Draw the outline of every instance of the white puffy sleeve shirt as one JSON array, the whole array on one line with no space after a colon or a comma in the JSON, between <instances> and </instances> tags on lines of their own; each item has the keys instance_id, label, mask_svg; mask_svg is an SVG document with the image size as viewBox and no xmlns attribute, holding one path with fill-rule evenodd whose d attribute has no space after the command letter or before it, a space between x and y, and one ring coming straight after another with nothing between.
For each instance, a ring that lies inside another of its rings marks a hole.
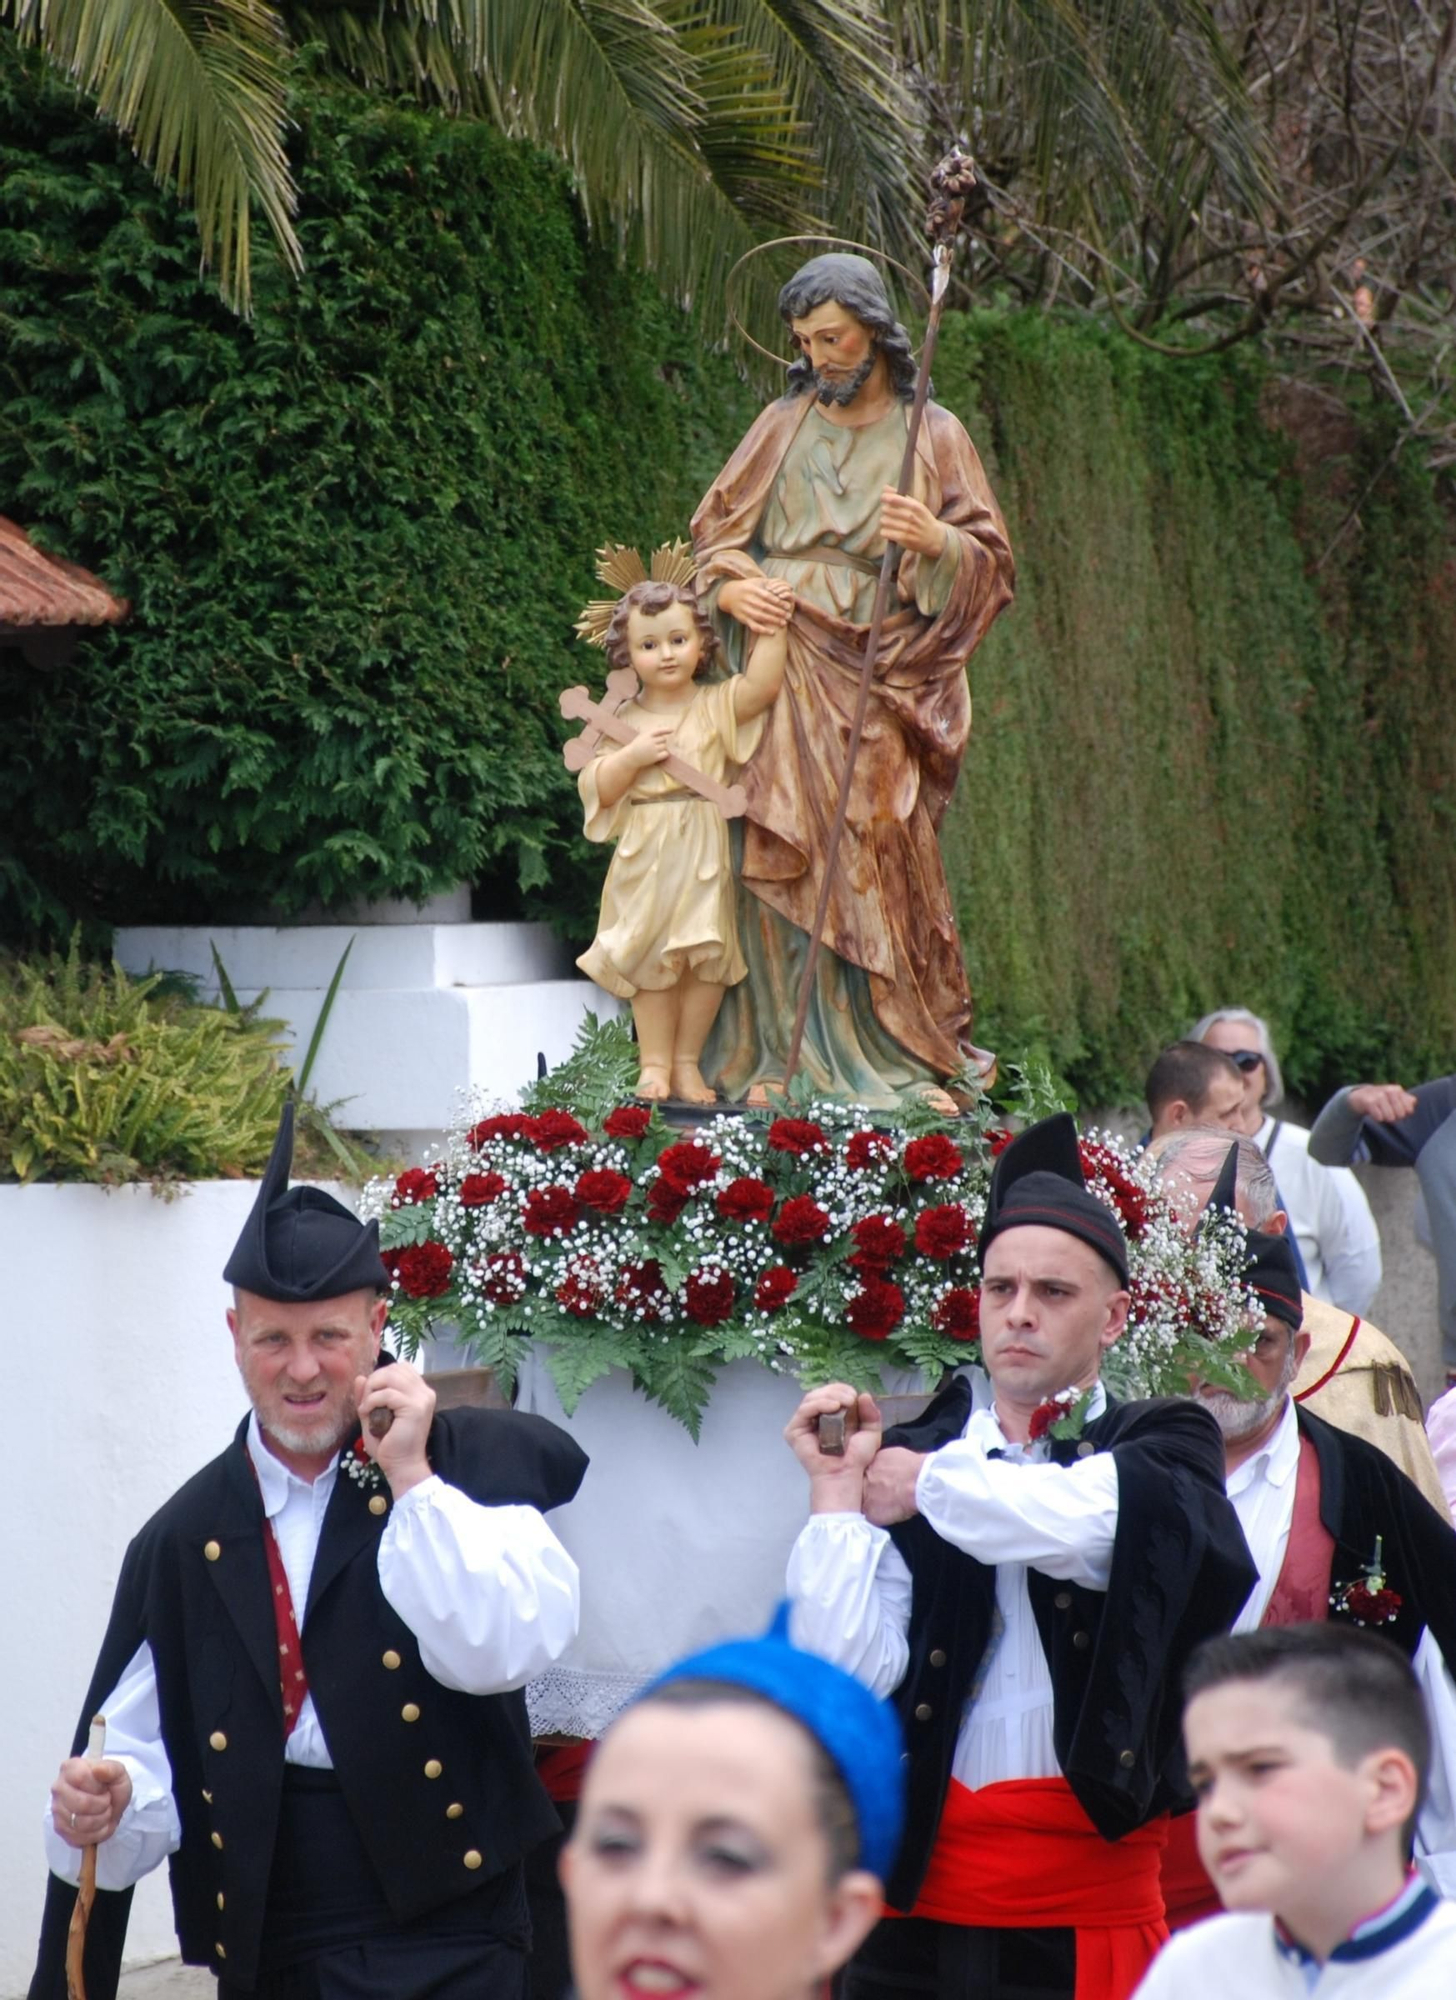
<instances>
[{"instance_id":1,"label":"white puffy sleeve shirt","mask_svg":"<svg viewBox=\"0 0 1456 2000\"><path fill-rule=\"evenodd\" d=\"M1050 1462L1045 1441L1024 1447L1007 1440L995 1416L986 1379L977 1371L971 1376L976 1403L962 1438L928 1455L917 1480L917 1508L938 1535L996 1571L996 1622L963 1718L952 1775L970 1788L1009 1779L1060 1775L1053 1742L1053 1689L1027 1589L1028 1569L1103 1592L1108 1586L1118 1515L1116 1464L1110 1454L1094 1454L1064 1468ZM810 1516L791 1553L787 1581L796 1643L831 1659L884 1696L896 1688L906 1672L912 1587L910 1572L887 1531L850 1512ZM1095 1416L1106 1404L1100 1386L1088 1411Z\"/></svg>"}]
</instances>

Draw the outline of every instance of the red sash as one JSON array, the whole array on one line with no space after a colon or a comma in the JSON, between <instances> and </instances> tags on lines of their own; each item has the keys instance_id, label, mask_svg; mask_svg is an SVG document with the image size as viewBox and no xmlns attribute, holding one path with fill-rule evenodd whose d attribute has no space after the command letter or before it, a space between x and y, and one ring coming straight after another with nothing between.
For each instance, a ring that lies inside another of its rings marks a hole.
<instances>
[{"instance_id":1,"label":"red sash","mask_svg":"<svg viewBox=\"0 0 1456 2000\"><path fill-rule=\"evenodd\" d=\"M1328 1601L1335 1544L1320 1517L1321 1485L1317 1451L1309 1438L1301 1435L1290 1533L1280 1573L1260 1622L1263 1628L1322 1621L1328 1617ZM1196 1813L1173 1819L1162 1867L1162 1885L1169 1930L1178 1930L1220 1911L1223 1907L1217 1891L1202 1864L1196 1845Z\"/></svg>"},{"instance_id":2,"label":"red sash","mask_svg":"<svg viewBox=\"0 0 1456 2000\"><path fill-rule=\"evenodd\" d=\"M1076 1932L1076 2000L1129 2000L1167 1935L1158 1868L1167 1830L1166 1817L1158 1819L1113 1843L1100 1836L1063 1778L1003 1781L973 1791L951 1780L929 1867L911 1916L986 1928L1073 1928Z\"/></svg>"},{"instance_id":3,"label":"red sash","mask_svg":"<svg viewBox=\"0 0 1456 2000\"><path fill-rule=\"evenodd\" d=\"M536 1773L552 1802L557 1804L573 1802L580 1797L586 1767L596 1746L594 1740L582 1739L570 1742L537 1743L535 1755Z\"/></svg>"},{"instance_id":4,"label":"red sash","mask_svg":"<svg viewBox=\"0 0 1456 2000\"><path fill-rule=\"evenodd\" d=\"M263 1527L263 1545L270 1583L279 1660L280 1689L285 1740L291 1735L309 1692L299 1633L288 1579L272 1522L265 1516ZM250 1452L245 1449L245 1459L261 1495L261 1485Z\"/></svg>"}]
</instances>

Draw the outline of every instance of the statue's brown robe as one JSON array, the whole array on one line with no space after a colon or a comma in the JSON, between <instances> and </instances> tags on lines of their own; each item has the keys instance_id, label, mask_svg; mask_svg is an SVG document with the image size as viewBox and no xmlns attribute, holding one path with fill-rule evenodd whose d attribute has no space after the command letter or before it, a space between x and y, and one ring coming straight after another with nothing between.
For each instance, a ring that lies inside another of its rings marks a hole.
<instances>
[{"instance_id":1,"label":"statue's brown robe","mask_svg":"<svg viewBox=\"0 0 1456 2000\"><path fill-rule=\"evenodd\" d=\"M933 618L915 604L918 555L905 553L884 627L824 934L825 948L867 974L874 1015L887 1035L935 1075L948 1078L964 1064L972 1002L936 835L970 735L971 708L965 663L1014 592L1014 566L1005 527L975 450L957 418L932 402L919 433L912 491L960 538L959 558L947 603ZM866 630L800 598L789 632L785 691L769 714L763 742L743 776L749 798L741 878L751 893L805 933L813 923L865 648ZM692 521L701 591L712 610L723 581L760 575L757 530L784 458L815 402L806 394L765 408L706 495ZM720 616L716 621L735 658L742 630Z\"/></svg>"}]
</instances>

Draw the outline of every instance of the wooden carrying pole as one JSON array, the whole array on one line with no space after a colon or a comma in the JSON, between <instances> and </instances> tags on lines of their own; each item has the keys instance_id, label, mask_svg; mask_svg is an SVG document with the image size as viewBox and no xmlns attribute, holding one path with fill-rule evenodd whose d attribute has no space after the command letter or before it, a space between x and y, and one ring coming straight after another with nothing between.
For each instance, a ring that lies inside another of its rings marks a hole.
<instances>
[{"instance_id":1,"label":"wooden carrying pole","mask_svg":"<svg viewBox=\"0 0 1456 2000\"><path fill-rule=\"evenodd\" d=\"M85 2000L83 1965L87 1928L96 1893L97 1844L93 1842L83 1849L78 1891L69 1926L66 1955L67 2000ZM91 1722L86 1753L88 1761L96 1763L104 1757L106 1717L98 1715Z\"/></svg>"},{"instance_id":2,"label":"wooden carrying pole","mask_svg":"<svg viewBox=\"0 0 1456 2000\"><path fill-rule=\"evenodd\" d=\"M835 815L825 852L821 886L808 946L785 1069L784 1084L786 1091L797 1069L839 851L845 827L854 772L893 578L903 551L899 545L888 541L884 549L866 644ZM955 238L959 232L965 200L975 182L974 165L967 154L954 147L930 174L931 197L925 229L933 244L931 307L924 339L897 491L903 496L910 494L920 429L929 390L931 366L948 285Z\"/></svg>"}]
</instances>

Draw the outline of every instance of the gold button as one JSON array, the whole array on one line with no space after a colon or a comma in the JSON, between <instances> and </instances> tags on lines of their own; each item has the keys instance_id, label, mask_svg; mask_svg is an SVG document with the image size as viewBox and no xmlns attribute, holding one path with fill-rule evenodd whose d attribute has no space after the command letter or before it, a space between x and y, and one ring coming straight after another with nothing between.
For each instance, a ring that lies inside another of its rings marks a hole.
<instances>
[{"instance_id":1,"label":"gold button","mask_svg":"<svg viewBox=\"0 0 1456 2000\"><path fill-rule=\"evenodd\" d=\"M930 1652L928 1658L930 1666L937 1668L943 1668L947 1662L947 1655L944 1649L936 1648Z\"/></svg>"},{"instance_id":2,"label":"gold button","mask_svg":"<svg viewBox=\"0 0 1456 2000\"><path fill-rule=\"evenodd\" d=\"M429 1779L436 1779L442 1774L443 1766L439 1760L433 1758L424 1763L424 1774Z\"/></svg>"},{"instance_id":3,"label":"gold button","mask_svg":"<svg viewBox=\"0 0 1456 2000\"><path fill-rule=\"evenodd\" d=\"M223 1910L225 1906L225 1898L223 1892L218 1892L216 1899L216 1906L219 1911Z\"/></svg>"},{"instance_id":4,"label":"gold button","mask_svg":"<svg viewBox=\"0 0 1456 2000\"><path fill-rule=\"evenodd\" d=\"M421 1712L419 1706L412 1701L404 1705L401 1711L402 1719L409 1724L418 1720Z\"/></svg>"},{"instance_id":5,"label":"gold button","mask_svg":"<svg viewBox=\"0 0 1456 2000\"><path fill-rule=\"evenodd\" d=\"M1091 1643L1090 1635L1085 1631L1078 1631L1073 1634L1072 1643L1077 1650L1087 1650Z\"/></svg>"},{"instance_id":6,"label":"gold button","mask_svg":"<svg viewBox=\"0 0 1456 2000\"><path fill-rule=\"evenodd\" d=\"M374 1494L367 1503L370 1513L376 1516L382 1516L388 1509L388 1500L382 1494Z\"/></svg>"},{"instance_id":7,"label":"gold button","mask_svg":"<svg viewBox=\"0 0 1456 2000\"><path fill-rule=\"evenodd\" d=\"M397 1651L390 1649L384 1652L382 1656L382 1664L388 1670L397 1670L401 1664L401 1656Z\"/></svg>"},{"instance_id":8,"label":"gold button","mask_svg":"<svg viewBox=\"0 0 1456 2000\"><path fill-rule=\"evenodd\" d=\"M210 1747L217 1752L225 1751L228 1746L227 1736L219 1730L211 1733L209 1739Z\"/></svg>"},{"instance_id":9,"label":"gold button","mask_svg":"<svg viewBox=\"0 0 1456 2000\"><path fill-rule=\"evenodd\" d=\"M1090 1441L1084 1439L1077 1444L1076 1451L1076 1457L1084 1458L1094 1454L1096 1449L1095 1445Z\"/></svg>"},{"instance_id":10,"label":"gold button","mask_svg":"<svg viewBox=\"0 0 1456 2000\"><path fill-rule=\"evenodd\" d=\"M210 1805L213 1801L212 1794L208 1789L203 1789L201 1794L204 1801Z\"/></svg>"},{"instance_id":11,"label":"gold button","mask_svg":"<svg viewBox=\"0 0 1456 2000\"><path fill-rule=\"evenodd\" d=\"M224 1944L219 1940L215 1945L215 1953L219 1959L225 1959L227 1955Z\"/></svg>"},{"instance_id":12,"label":"gold button","mask_svg":"<svg viewBox=\"0 0 1456 2000\"><path fill-rule=\"evenodd\" d=\"M452 1802L446 1809L446 1818L451 1819L457 1819L463 1815L464 1809L460 1802Z\"/></svg>"},{"instance_id":13,"label":"gold button","mask_svg":"<svg viewBox=\"0 0 1456 2000\"><path fill-rule=\"evenodd\" d=\"M209 1540L204 1547L205 1558L211 1563L220 1560L221 1550L220 1544L215 1540Z\"/></svg>"},{"instance_id":14,"label":"gold button","mask_svg":"<svg viewBox=\"0 0 1456 2000\"><path fill-rule=\"evenodd\" d=\"M212 1844L219 1850L223 1848L223 1838L219 1832L213 1831L211 1835Z\"/></svg>"},{"instance_id":15,"label":"gold button","mask_svg":"<svg viewBox=\"0 0 1456 2000\"><path fill-rule=\"evenodd\" d=\"M933 1709L929 1704L923 1703L917 1706L914 1712L916 1720L923 1723L932 1719Z\"/></svg>"},{"instance_id":16,"label":"gold button","mask_svg":"<svg viewBox=\"0 0 1456 2000\"><path fill-rule=\"evenodd\" d=\"M463 1861L466 1868L472 1870L480 1869L483 1858L478 1850L470 1849L464 1854Z\"/></svg>"},{"instance_id":17,"label":"gold button","mask_svg":"<svg viewBox=\"0 0 1456 2000\"><path fill-rule=\"evenodd\" d=\"M1059 1591L1054 1598L1054 1606L1059 1610L1065 1610L1070 1609L1073 1601L1071 1593L1067 1591Z\"/></svg>"},{"instance_id":18,"label":"gold button","mask_svg":"<svg viewBox=\"0 0 1456 2000\"><path fill-rule=\"evenodd\" d=\"M1119 1754L1119 1764L1126 1769L1132 1769L1136 1762L1136 1753L1130 1747Z\"/></svg>"}]
</instances>

